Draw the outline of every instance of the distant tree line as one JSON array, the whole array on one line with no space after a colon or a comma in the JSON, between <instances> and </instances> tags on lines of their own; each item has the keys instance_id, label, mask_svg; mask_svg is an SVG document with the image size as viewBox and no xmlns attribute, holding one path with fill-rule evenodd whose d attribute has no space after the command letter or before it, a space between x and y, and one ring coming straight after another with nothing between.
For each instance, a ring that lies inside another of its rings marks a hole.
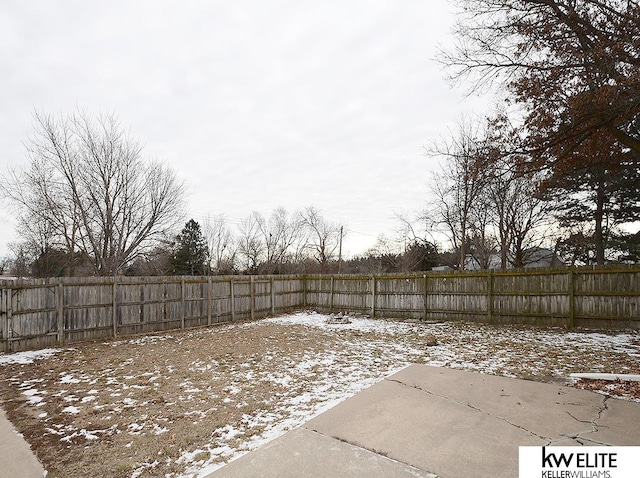
<instances>
[{"instance_id":1,"label":"distant tree line","mask_svg":"<svg viewBox=\"0 0 640 478\"><path fill-rule=\"evenodd\" d=\"M138 258L125 272L134 275L155 275L176 274L183 275L337 273L372 273L428 270L437 265L441 259L436 246L426 241L414 240L402 251L383 250L379 244L361 256L342 260L339 252L340 242L345 235L344 226L326 221L315 208L310 207L289 215L284 208L278 208L267 218L256 212L241 221L235 232L223 216L206 220L203 228L196 220L190 219L172 243L156 248L152 254Z\"/></svg>"},{"instance_id":2,"label":"distant tree line","mask_svg":"<svg viewBox=\"0 0 640 478\"><path fill-rule=\"evenodd\" d=\"M174 274L196 275L245 273L250 274L271 274L294 273L302 271L327 272L334 270L339 261L339 248L344 232L344 227L328 221L313 206L290 214L283 208L276 209L267 218L255 211L233 228L224 216L209 218L201 225L193 219L189 220L179 234L172 240L158 246L149 254L141 256L132 263L125 273L137 275Z\"/></svg>"}]
</instances>

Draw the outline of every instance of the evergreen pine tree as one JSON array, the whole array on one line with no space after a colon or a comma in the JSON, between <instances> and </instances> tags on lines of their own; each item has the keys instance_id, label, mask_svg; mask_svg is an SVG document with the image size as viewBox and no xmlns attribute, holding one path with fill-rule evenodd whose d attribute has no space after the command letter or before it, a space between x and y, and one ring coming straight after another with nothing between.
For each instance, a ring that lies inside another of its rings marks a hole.
<instances>
[{"instance_id":1,"label":"evergreen pine tree","mask_svg":"<svg viewBox=\"0 0 640 478\"><path fill-rule=\"evenodd\" d=\"M201 230L199 223L192 219L190 219L177 237L173 258L173 272L177 275L205 275L207 271L208 257L209 254L207 245Z\"/></svg>"}]
</instances>

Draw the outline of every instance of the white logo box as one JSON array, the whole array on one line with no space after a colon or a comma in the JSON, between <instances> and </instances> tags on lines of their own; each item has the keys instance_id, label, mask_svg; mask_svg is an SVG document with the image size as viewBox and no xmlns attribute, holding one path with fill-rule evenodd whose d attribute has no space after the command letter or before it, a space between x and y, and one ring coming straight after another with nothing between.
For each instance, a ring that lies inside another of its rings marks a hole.
<instances>
[{"instance_id":1,"label":"white logo box","mask_svg":"<svg viewBox=\"0 0 640 478\"><path fill-rule=\"evenodd\" d=\"M640 446L610 446L551 446L543 447L521 446L519 450L519 478L640 478Z\"/></svg>"}]
</instances>

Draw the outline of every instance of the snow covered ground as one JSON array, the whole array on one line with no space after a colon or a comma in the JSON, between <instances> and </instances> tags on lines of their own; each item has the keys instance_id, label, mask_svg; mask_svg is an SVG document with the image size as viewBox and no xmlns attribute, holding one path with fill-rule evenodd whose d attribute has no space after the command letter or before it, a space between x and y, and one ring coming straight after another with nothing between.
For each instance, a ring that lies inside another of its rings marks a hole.
<instances>
[{"instance_id":1,"label":"snow covered ground","mask_svg":"<svg viewBox=\"0 0 640 478\"><path fill-rule=\"evenodd\" d=\"M640 369L640 335L634 332L609 333L523 327L498 327L462 322L425 323L349 317L349 324L328 324L328 316L310 312L221 326L62 349L53 349L0 356L1 395L7 402L9 416L38 453L46 468L62 476L162 476L183 477L204 476L228 462L266 443L409 364L420 363L544 381L563 381L572 372L638 373ZM613 386L600 391L633 399L633 395ZM428 338L436 337L438 345L427 347Z\"/></svg>"}]
</instances>

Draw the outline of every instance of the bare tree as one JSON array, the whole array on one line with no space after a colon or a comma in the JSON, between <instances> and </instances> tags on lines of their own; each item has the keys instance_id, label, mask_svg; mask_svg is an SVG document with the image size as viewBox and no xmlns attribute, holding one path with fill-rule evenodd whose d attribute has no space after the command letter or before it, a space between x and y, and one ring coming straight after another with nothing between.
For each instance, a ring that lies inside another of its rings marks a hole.
<instances>
[{"instance_id":1,"label":"bare tree","mask_svg":"<svg viewBox=\"0 0 640 478\"><path fill-rule=\"evenodd\" d=\"M470 233L468 239L468 254L480 269L489 269L492 265L492 259L496 249L497 241L495 236L492 231L492 213L491 208L493 206L486 195L486 189L483 189L472 209L472 216L469 225Z\"/></svg>"},{"instance_id":2,"label":"bare tree","mask_svg":"<svg viewBox=\"0 0 640 478\"><path fill-rule=\"evenodd\" d=\"M548 236L548 231L553 219L550 204L544 201L538 196L536 187L531 177L516 176L510 185L506 196L507 204L505 210L505 221L507 228L507 238L509 245L509 261L514 268L521 268L530 263L537 250L544 245Z\"/></svg>"},{"instance_id":3,"label":"bare tree","mask_svg":"<svg viewBox=\"0 0 640 478\"><path fill-rule=\"evenodd\" d=\"M94 120L83 112L59 118L36 112L34 134L27 142L30 165L24 172L13 172L2 191L20 207L22 224L31 226L25 230L26 240L43 243L42 233L46 231L46 241L64 249L71 255L79 253L90 259L95 275L112 275L121 272L124 266L153 245L156 238L163 236L182 219L184 188L170 169L161 163L143 161L141 146L125 133L114 116L101 116Z\"/></svg>"},{"instance_id":4,"label":"bare tree","mask_svg":"<svg viewBox=\"0 0 640 478\"><path fill-rule=\"evenodd\" d=\"M7 257L2 257L4 258L0 258L0 276L6 274L4 273L8 272L11 266L11 262L13 262Z\"/></svg>"},{"instance_id":5,"label":"bare tree","mask_svg":"<svg viewBox=\"0 0 640 478\"><path fill-rule=\"evenodd\" d=\"M548 228L552 221L552 204L541 197L539 190L542 173L521 166L530 161L522 146L523 140L519 131L504 113L498 113L495 117L488 120L486 167L488 179L487 188L483 195L487 210L490 214L499 247L501 269L506 269L508 263L514 267L519 268L526 266L548 237Z\"/></svg>"},{"instance_id":6,"label":"bare tree","mask_svg":"<svg viewBox=\"0 0 640 478\"><path fill-rule=\"evenodd\" d=\"M466 257L470 250L469 237L472 233L474 216L474 208L479 207L479 199L487 183L486 172L483 166L485 160L483 138L477 127L464 118L457 124L457 130L451 134L450 138L434 144L427 151L428 155L445 157L446 161L441 171L434 173L431 189L435 200L432 209L426 213L436 225L442 227L444 232L457 252L459 257L458 266L460 270L464 270Z\"/></svg>"},{"instance_id":7,"label":"bare tree","mask_svg":"<svg viewBox=\"0 0 640 478\"><path fill-rule=\"evenodd\" d=\"M382 234L377 237L375 245L365 252L365 257L378 259L377 261L369 265L365 271L369 273L377 273L386 272L390 270L398 270L400 267L401 255L402 251L400 243L396 240Z\"/></svg>"},{"instance_id":8,"label":"bare tree","mask_svg":"<svg viewBox=\"0 0 640 478\"><path fill-rule=\"evenodd\" d=\"M11 261L9 271L11 275L18 277L26 277L30 275L30 263L32 263L35 258L32 254L28 245L23 242L19 243L10 243L9 247L13 255L13 259Z\"/></svg>"},{"instance_id":9,"label":"bare tree","mask_svg":"<svg viewBox=\"0 0 640 478\"><path fill-rule=\"evenodd\" d=\"M474 261L474 266L484 269L496 267L495 254L499 250L501 268L526 266L548 237L548 227L552 220L551 204L541 198L538 187L542 173L520 168L527 160L526 153L519 152L520 139L517 131L503 114L498 113L495 117L486 119L484 126L474 127L467 122L462 121L448 142L432 147L429 153L444 156L447 160L442 171L434 175L432 190L436 199L433 209L426 215L436 224L443 228L458 256L458 268L464 269L469 258Z\"/></svg>"},{"instance_id":10,"label":"bare tree","mask_svg":"<svg viewBox=\"0 0 640 478\"><path fill-rule=\"evenodd\" d=\"M303 227L309 232L309 240L308 247L311 251L313 258L320 264L321 272L326 272L330 261L336 257L341 241L344 236L344 227L338 224L331 223L324 219L318 210L311 206L300 212Z\"/></svg>"},{"instance_id":11,"label":"bare tree","mask_svg":"<svg viewBox=\"0 0 640 478\"><path fill-rule=\"evenodd\" d=\"M394 217L397 225L394 229L395 235L393 239L396 244L395 247L399 253L405 250L409 244L421 241L428 241L435 244L436 240L433 234L433 230L430 228L432 221L431 217L424 210L417 214L409 215L402 213L395 213Z\"/></svg>"},{"instance_id":12,"label":"bare tree","mask_svg":"<svg viewBox=\"0 0 640 478\"><path fill-rule=\"evenodd\" d=\"M266 247L266 259L265 264L268 269L267 272L271 273L281 271L284 264L295 255L295 251L294 247L301 238L301 232L303 224L299 214L291 217L284 208L281 207L274 210L266 221L260 214L256 216L258 227L262 235L263 240Z\"/></svg>"},{"instance_id":13,"label":"bare tree","mask_svg":"<svg viewBox=\"0 0 640 478\"><path fill-rule=\"evenodd\" d=\"M546 187L557 190L556 207L561 221L572 231L576 222L588 219L594 222L593 240L598 264L605 264L608 235L617 233L606 225L607 203L617 203L615 196L623 197L621 212L637 205L637 174L640 166L640 1L629 0L454 0L461 10L455 28L458 44L439 55L455 81L466 81L471 90L499 83L511 104L519 105L526 130L522 148L530 153L521 165L522 169L546 172ZM639 217L635 212L632 221Z\"/></svg>"},{"instance_id":14,"label":"bare tree","mask_svg":"<svg viewBox=\"0 0 640 478\"><path fill-rule=\"evenodd\" d=\"M241 221L239 226L238 247L238 251L243 268L247 271L253 273L257 272L258 268L264 261L266 246L260 231L260 222L263 220L261 215L257 212L253 213Z\"/></svg>"},{"instance_id":15,"label":"bare tree","mask_svg":"<svg viewBox=\"0 0 640 478\"><path fill-rule=\"evenodd\" d=\"M228 225L227 218L223 215L212 217L207 217L203 226L203 233L208 244L210 262L209 266L209 270L215 273L229 273L234 269L234 265L236 253L233 235Z\"/></svg>"},{"instance_id":16,"label":"bare tree","mask_svg":"<svg viewBox=\"0 0 640 478\"><path fill-rule=\"evenodd\" d=\"M126 275L145 276L160 276L171 275L174 269L173 258L173 241L167 240L162 243L140 255L130 264L126 271Z\"/></svg>"}]
</instances>

